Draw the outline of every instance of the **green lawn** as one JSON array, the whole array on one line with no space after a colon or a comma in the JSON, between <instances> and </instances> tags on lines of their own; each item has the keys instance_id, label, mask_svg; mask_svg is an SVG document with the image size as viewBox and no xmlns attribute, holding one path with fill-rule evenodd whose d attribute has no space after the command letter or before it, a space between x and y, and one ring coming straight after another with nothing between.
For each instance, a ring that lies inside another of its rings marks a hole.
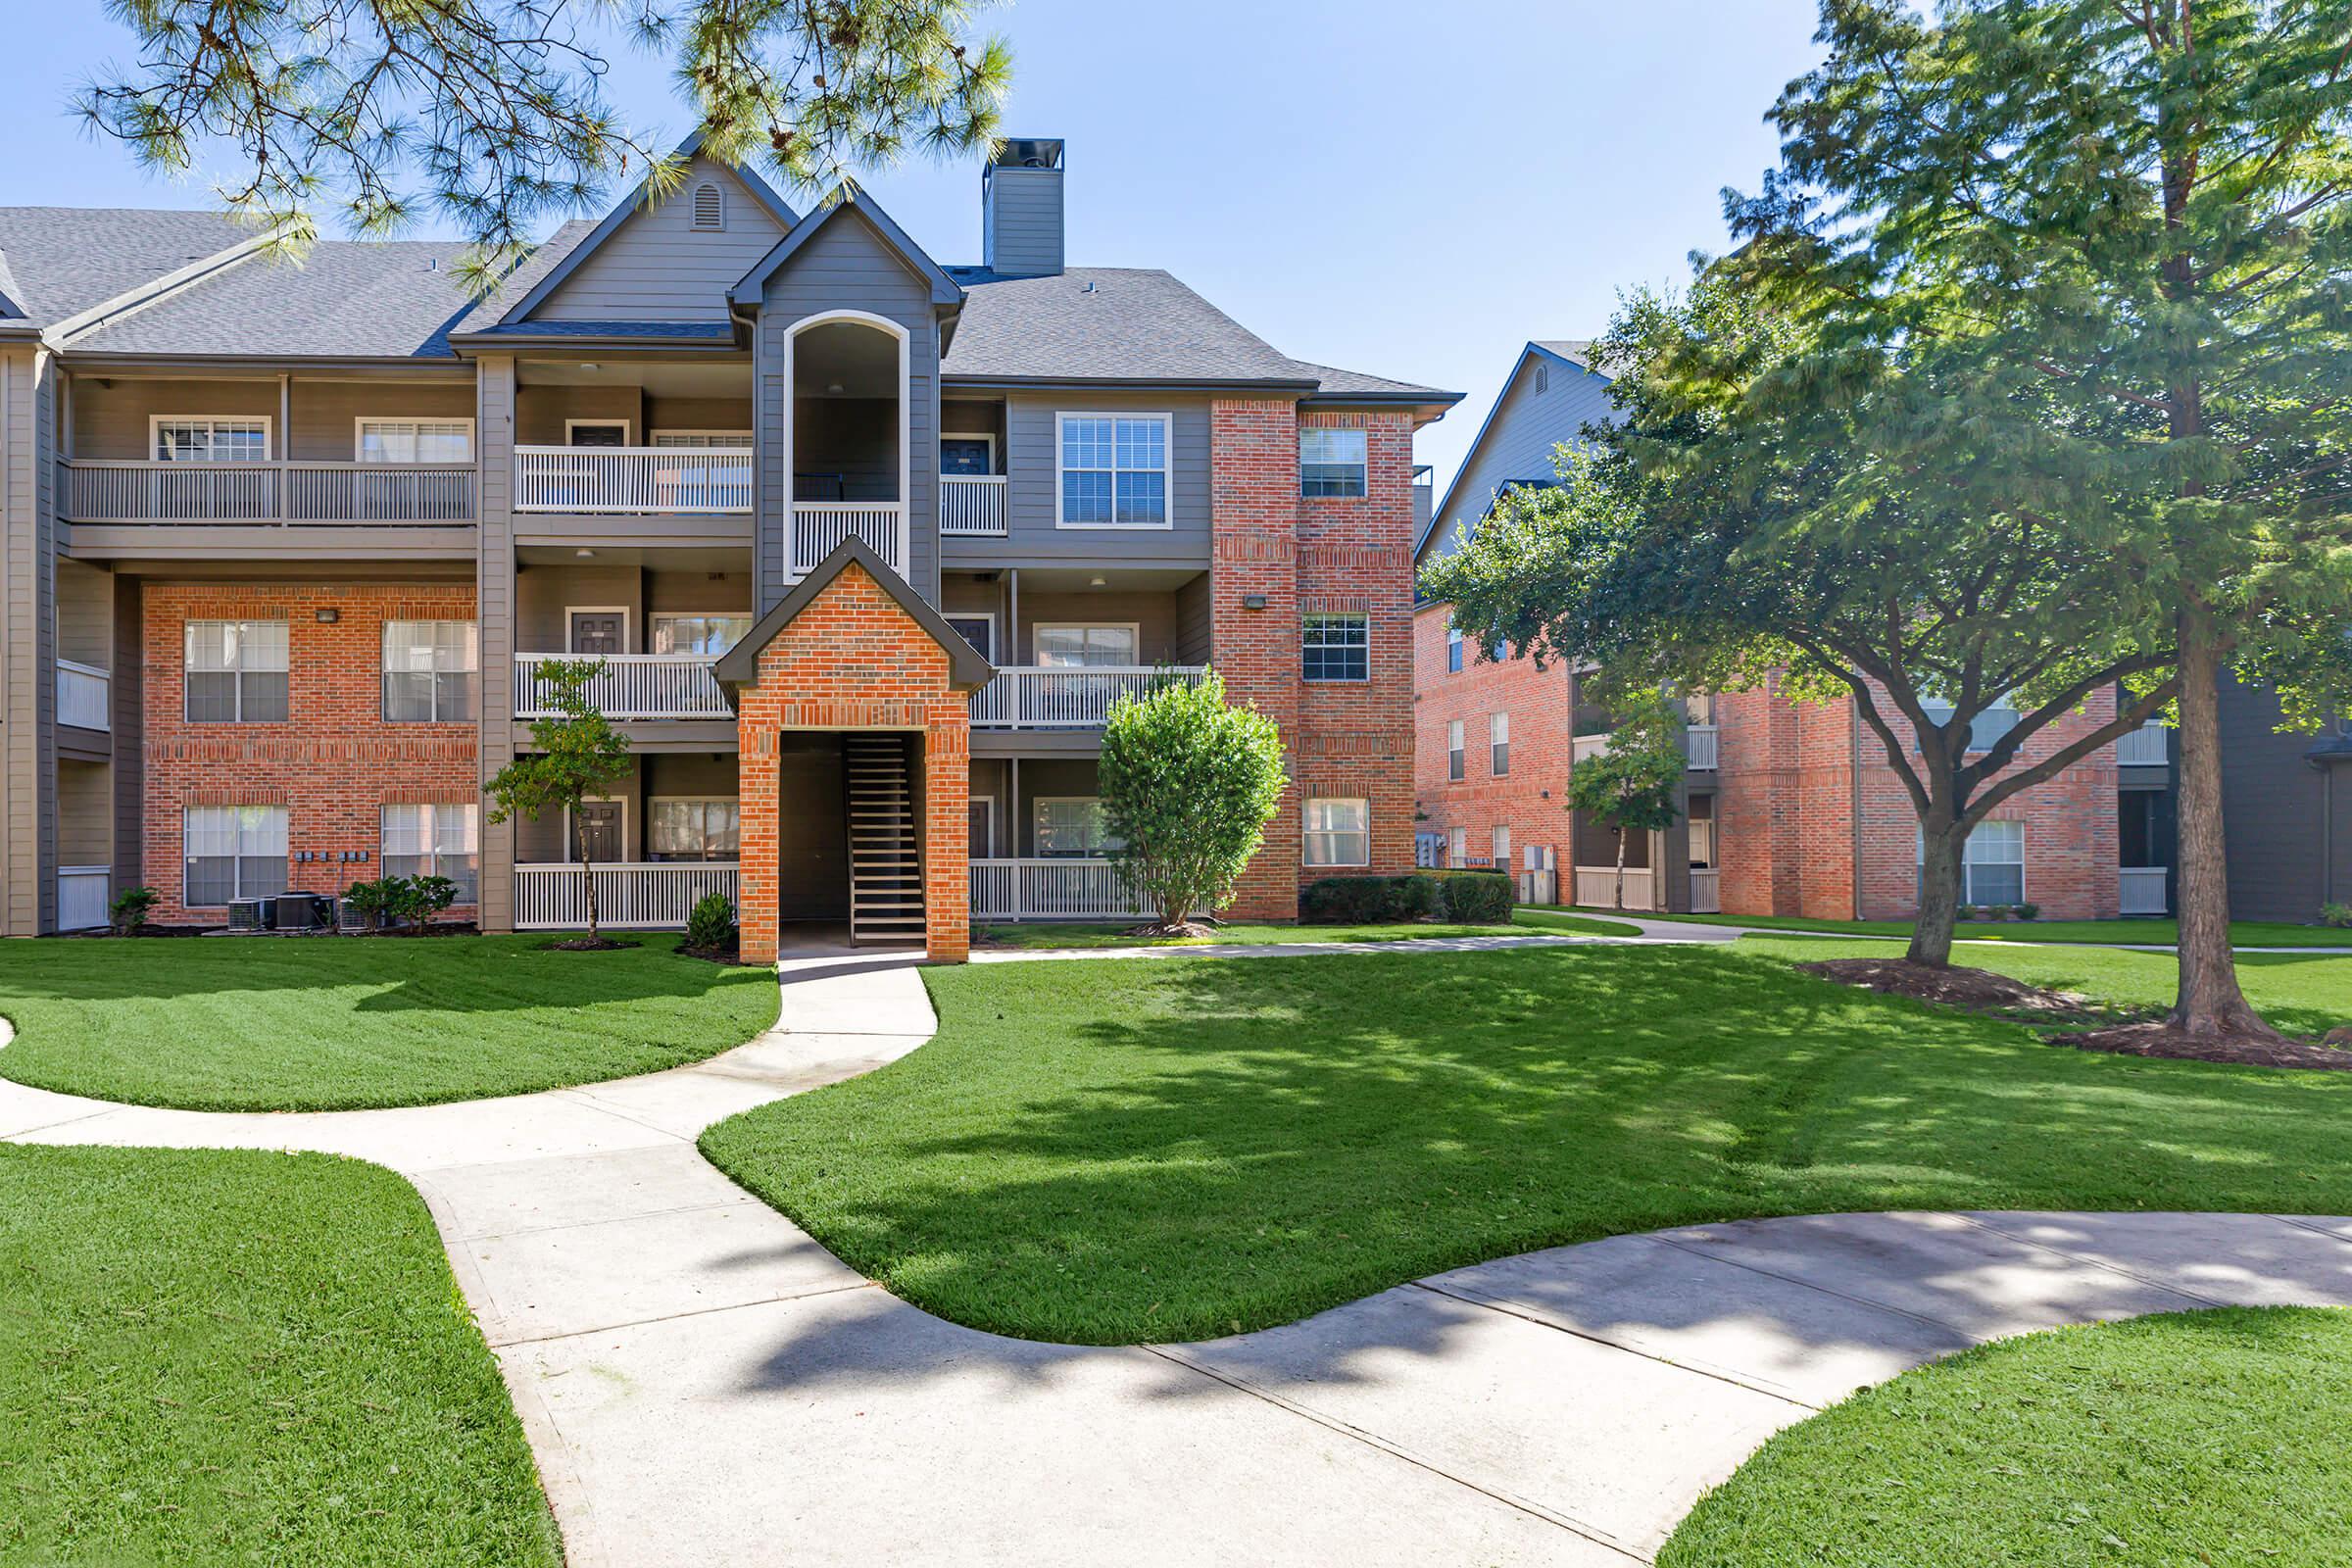
<instances>
[{"instance_id":1,"label":"green lawn","mask_svg":"<svg viewBox=\"0 0 2352 1568\"><path fill-rule=\"evenodd\" d=\"M2240 1568L2352 1562L2352 1452L2342 1442L2343 1412L2352 1406L2352 1312L2309 1308L2191 1312L2033 1335L1976 1349L1865 1392L1777 1437L1698 1505L1656 1558L1659 1568L1964 1568L2012 1563L2050 1568L2173 1564Z\"/></svg>"},{"instance_id":2,"label":"green lawn","mask_svg":"<svg viewBox=\"0 0 2352 1568\"><path fill-rule=\"evenodd\" d=\"M136 1102L206 1109L332 1109L449 1102L616 1078L699 1059L743 1043L777 1021L778 990L769 970L726 967L674 955L675 936L647 936L639 947L601 953L550 952L548 935L414 939L99 939L0 944L0 1008L18 1034L0 1054L0 1076L48 1089Z\"/></svg>"},{"instance_id":3,"label":"green lawn","mask_svg":"<svg viewBox=\"0 0 2352 1568\"><path fill-rule=\"evenodd\" d=\"M1236 923L1219 927L1213 938L1142 939L1131 935L1133 924L1029 923L988 926L983 936L994 945L1025 949L1066 949L1305 943L1377 942L1530 934L1524 929L1568 934L1623 936L1640 935L1640 927L1621 922L1541 909L1516 911L1514 924L1386 923L1347 925L1272 924Z\"/></svg>"},{"instance_id":4,"label":"green lawn","mask_svg":"<svg viewBox=\"0 0 2352 1568\"><path fill-rule=\"evenodd\" d=\"M1960 940L1975 942L2155 945L2171 946L2178 942L2178 923L2172 919L2136 918L2108 920L1999 922L1962 922L1957 929ZM1912 928L1910 921L1845 921L1788 916L1708 915L1640 911L1642 919L1798 932L1909 938ZM2231 942L2238 947L2352 947L2352 930L2278 922L2232 922ZM1579 909L1579 913L1610 912Z\"/></svg>"},{"instance_id":5,"label":"green lawn","mask_svg":"<svg viewBox=\"0 0 2352 1568\"><path fill-rule=\"evenodd\" d=\"M462 1301L424 1203L405 1182L382 1168L325 1156L234 1152L0 1148L0 1561L28 1564L400 1564L556 1568L563 1554L524 1440L493 1360Z\"/></svg>"},{"instance_id":6,"label":"green lawn","mask_svg":"<svg viewBox=\"0 0 2352 1568\"><path fill-rule=\"evenodd\" d=\"M2352 1212L2352 1075L2276 1072L2085 1053L2043 1045L2026 1029L1879 997L1800 976L1758 943L1734 950L1605 946L1156 963L1111 960L925 970L943 1027L931 1044L869 1076L745 1113L705 1133L704 1152L852 1264L920 1305L967 1324L1025 1337L1102 1343L1185 1340L1288 1321L1431 1272L1490 1257L1629 1231L1744 1216L1905 1207L2181 1208ZM2259 1000L2277 977L2300 989L2305 977L2267 967L2248 971Z\"/></svg>"}]
</instances>

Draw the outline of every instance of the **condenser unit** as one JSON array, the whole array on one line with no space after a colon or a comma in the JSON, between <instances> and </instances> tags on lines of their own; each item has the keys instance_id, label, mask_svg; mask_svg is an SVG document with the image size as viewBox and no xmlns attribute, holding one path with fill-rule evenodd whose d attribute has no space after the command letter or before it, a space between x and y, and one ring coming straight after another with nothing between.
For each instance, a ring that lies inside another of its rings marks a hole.
<instances>
[{"instance_id":1,"label":"condenser unit","mask_svg":"<svg viewBox=\"0 0 2352 1568\"><path fill-rule=\"evenodd\" d=\"M307 893L282 893L274 901L274 927L281 932L305 932L317 929L323 923L319 897Z\"/></svg>"},{"instance_id":2,"label":"condenser unit","mask_svg":"<svg viewBox=\"0 0 2352 1568\"><path fill-rule=\"evenodd\" d=\"M271 901L259 898L232 900L227 904L228 927L231 931L260 931L271 929L273 925L274 908Z\"/></svg>"}]
</instances>

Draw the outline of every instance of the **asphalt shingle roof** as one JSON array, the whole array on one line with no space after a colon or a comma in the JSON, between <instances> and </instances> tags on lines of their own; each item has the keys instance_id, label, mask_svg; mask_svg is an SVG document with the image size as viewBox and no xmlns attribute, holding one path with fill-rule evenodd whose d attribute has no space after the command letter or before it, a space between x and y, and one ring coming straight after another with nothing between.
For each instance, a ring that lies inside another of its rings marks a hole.
<instances>
[{"instance_id":1,"label":"asphalt shingle roof","mask_svg":"<svg viewBox=\"0 0 2352 1568\"><path fill-rule=\"evenodd\" d=\"M254 230L219 213L42 207L0 207L0 260L14 283L8 294L33 323L47 325L250 239Z\"/></svg>"},{"instance_id":2,"label":"asphalt shingle roof","mask_svg":"<svg viewBox=\"0 0 2352 1568\"><path fill-rule=\"evenodd\" d=\"M470 301L455 270L467 247L455 240L431 242L320 242L298 261L259 255L73 340L72 348L100 353L364 358L448 357L447 331Z\"/></svg>"}]
</instances>

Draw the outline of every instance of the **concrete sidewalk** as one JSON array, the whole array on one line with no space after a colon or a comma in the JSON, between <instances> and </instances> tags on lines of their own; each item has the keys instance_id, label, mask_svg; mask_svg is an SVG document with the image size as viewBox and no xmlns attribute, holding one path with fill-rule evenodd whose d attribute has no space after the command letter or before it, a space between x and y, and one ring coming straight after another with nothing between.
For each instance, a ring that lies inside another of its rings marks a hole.
<instances>
[{"instance_id":1,"label":"concrete sidewalk","mask_svg":"<svg viewBox=\"0 0 2352 1568\"><path fill-rule=\"evenodd\" d=\"M1208 1344L1091 1349L1002 1339L935 1319L879 1290L701 1160L691 1140L719 1116L884 1064L923 1042L935 1021L909 960L837 952L788 959L779 1027L747 1046L696 1066L579 1090L416 1109L288 1115L222 1115L117 1106L0 1083L0 1136L27 1141L323 1149L372 1158L407 1173L424 1194L525 1422L575 1568L794 1563L1175 1564L1618 1564L1646 1560L1691 1503L1770 1434L1852 1390L1976 1342L2056 1324L2230 1302L2352 1304L2352 1221L2235 1215L1867 1214L1688 1228L1502 1259L1393 1289L1294 1325Z\"/></svg>"}]
</instances>

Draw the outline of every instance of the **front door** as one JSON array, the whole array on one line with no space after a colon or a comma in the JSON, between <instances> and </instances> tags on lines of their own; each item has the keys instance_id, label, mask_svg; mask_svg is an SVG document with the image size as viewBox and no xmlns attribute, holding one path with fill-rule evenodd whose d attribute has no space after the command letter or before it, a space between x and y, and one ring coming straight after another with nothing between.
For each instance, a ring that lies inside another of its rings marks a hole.
<instances>
[{"instance_id":1,"label":"front door","mask_svg":"<svg viewBox=\"0 0 2352 1568\"><path fill-rule=\"evenodd\" d=\"M597 656L618 655L625 652L625 617L619 612L602 611L574 611L569 612L569 651L574 655Z\"/></svg>"},{"instance_id":2,"label":"front door","mask_svg":"<svg viewBox=\"0 0 2352 1568\"><path fill-rule=\"evenodd\" d=\"M990 438L948 436L941 440L941 472L943 476L987 476L993 472L993 447Z\"/></svg>"},{"instance_id":3,"label":"front door","mask_svg":"<svg viewBox=\"0 0 2352 1568\"><path fill-rule=\"evenodd\" d=\"M624 857L622 805L618 802L585 801L578 807L575 817L575 831L577 851L583 860L593 862L619 862Z\"/></svg>"},{"instance_id":4,"label":"front door","mask_svg":"<svg viewBox=\"0 0 2352 1568\"><path fill-rule=\"evenodd\" d=\"M964 614L949 613L945 617L949 625L960 634L979 653L993 663L995 660L994 643L995 618L993 614Z\"/></svg>"},{"instance_id":5,"label":"front door","mask_svg":"<svg viewBox=\"0 0 2352 1568\"><path fill-rule=\"evenodd\" d=\"M968 859L981 860L994 858L994 799L988 796L971 796L968 801Z\"/></svg>"}]
</instances>

